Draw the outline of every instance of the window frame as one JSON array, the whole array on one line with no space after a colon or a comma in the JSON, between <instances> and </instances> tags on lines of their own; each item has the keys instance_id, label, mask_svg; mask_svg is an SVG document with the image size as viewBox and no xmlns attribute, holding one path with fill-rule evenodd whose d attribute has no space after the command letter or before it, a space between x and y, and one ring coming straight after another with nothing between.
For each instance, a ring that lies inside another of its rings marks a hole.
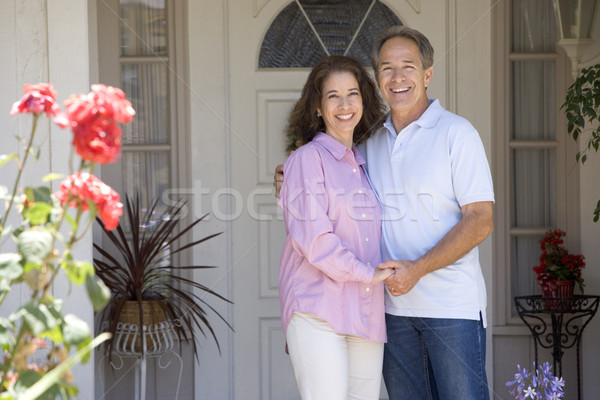
<instances>
[{"instance_id":1,"label":"window frame","mask_svg":"<svg viewBox=\"0 0 600 400\"><path fill-rule=\"evenodd\" d=\"M187 58L186 52L187 46L186 25L174 21L186 21L185 15L187 7L187 2L165 0L168 23L167 55L163 57L147 56L121 56L120 51L120 36L119 22L113 11L119 9L119 0L107 0L98 4L98 26L102 26L102 33L98 35L99 71L100 82L117 87L121 87L121 69L124 64L136 64L159 61L166 64L167 72L169 142L165 144L123 144L122 151L141 155L156 151L168 151L168 187L173 190L184 187L189 187L190 163L189 151L191 139L189 133L189 91L184 83L188 81ZM102 166L101 172L104 176L104 180L112 186L124 197L126 189L119 169L123 167L121 158L117 163Z\"/></svg>"},{"instance_id":2,"label":"window frame","mask_svg":"<svg viewBox=\"0 0 600 400\"><path fill-rule=\"evenodd\" d=\"M511 282L511 240L513 236L543 235L548 227L518 228L512 226L511 193L512 188L511 173L511 150L517 148L556 148L556 228L564 229L567 233L568 247L573 249L579 242L579 167L575 160L577 145L566 133L566 118L560 109L567 89L572 79L570 71L570 61L562 49L557 45L556 53L516 53L511 51L511 5L518 0L507 2L501 2L495 7L493 19L494 26L493 41L493 104L492 125L494 142L493 165L496 199L495 211L494 258L494 334L506 334L529 333L521 320L513 311L513 296ZM511 139L511 113L512 63L521 60L541 60L544 59L556 59L556 137L554 143L550 140L536 141L521 141Z\"/></svg>"}]
</instances>

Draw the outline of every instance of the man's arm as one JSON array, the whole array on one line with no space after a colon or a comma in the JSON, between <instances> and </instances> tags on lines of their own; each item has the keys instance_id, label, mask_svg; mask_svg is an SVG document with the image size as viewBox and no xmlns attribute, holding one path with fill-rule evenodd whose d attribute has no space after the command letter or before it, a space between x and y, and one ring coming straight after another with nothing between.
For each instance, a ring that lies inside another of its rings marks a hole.
<instances>
[{"instance_id":1,"label":"man's arm","mask_svg":"<svg viewBox=\"0 0 600 400\"><path fill-rule=\"evenodd\" d=\"M467 254L493 232L493 218L492 202L476 202L462 206L462 219L443 237L441 241L424 255L415 261L403 260L388 260L378 266L381 268L394 268L396 272L385 281L393 295L402 295L411 290L422 276L452 264Z\"/></svg>"},{"instance_id":2,"label":"man's arm","mask_svg":"<svg viewBox=\"0 0 600 400\"><path fill-rule=\"evenodd\" d=\"M274 176L273 186L275 187L275 197L279 199L280 197L280 192L283 181L283 165L281 164L276 167L275 171Z\"/></svg>"}]
</instances>

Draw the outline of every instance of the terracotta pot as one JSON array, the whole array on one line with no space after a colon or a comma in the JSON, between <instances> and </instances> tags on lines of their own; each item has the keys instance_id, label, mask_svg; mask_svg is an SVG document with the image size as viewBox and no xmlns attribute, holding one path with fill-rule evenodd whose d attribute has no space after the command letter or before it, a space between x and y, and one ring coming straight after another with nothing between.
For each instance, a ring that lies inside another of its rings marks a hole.
<instances>
[{"instance_id":1,"label":"terracotta pot","mask_svg":"<svg viewBox=\"0 0 600 400\"><path fill-rule=\"evenodd\" d=\"M575 281L556 281L554 287L542 287L542 297L549 299L557 299L555 300L545 300L545 305L548 310L553 310L570 309L572 302L571 298L573 297Z\"/></svg>"}]
</instances>

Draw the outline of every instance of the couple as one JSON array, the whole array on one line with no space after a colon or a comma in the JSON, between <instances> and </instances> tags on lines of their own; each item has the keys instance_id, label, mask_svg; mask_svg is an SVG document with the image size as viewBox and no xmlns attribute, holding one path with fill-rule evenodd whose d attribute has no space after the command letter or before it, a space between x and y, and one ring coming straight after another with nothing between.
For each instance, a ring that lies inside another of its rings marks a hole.
<instances>
[{"instance_id":1,"label":"couple","mask_svg":"<svg viewBox=\"0 0 600 400\"><path fill-rule=\"evenodd\" d=\"M479 135L469 122L443 109L437 100L429 100L426 91L433 74L433 48L426 37L414 29L395 26L380 34L374 45L372 61L378 86L391 111L385 118L375 87L364 69L354 59L338 56L326 57L313 68L291 115L289 131L304 145L290 155L282 171L278 168L274 184L281 187L279 205L283 208L287 234L282 253L279 284L282 324L302 399L379 399L381 369L390 399L446 399L479 400L489 398L485 368L486 293L476 246L492 232L493 189L489 167Z\"/></svg>"}]
</instances>

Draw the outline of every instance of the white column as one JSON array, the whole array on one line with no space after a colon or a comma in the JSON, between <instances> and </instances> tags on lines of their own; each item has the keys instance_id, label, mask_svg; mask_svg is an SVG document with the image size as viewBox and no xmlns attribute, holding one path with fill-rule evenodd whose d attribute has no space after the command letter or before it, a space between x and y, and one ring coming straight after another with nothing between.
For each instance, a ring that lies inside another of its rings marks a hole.
<instances>
[{"instance_id":1,"label":"white column","mask_svg":"<svg viewBox=\"0 0 600 400\"><path fill-rule=\"evenodd\" d=\"M88 1L53 0L46 2L48 78L58 92L58 99L61 103L72 94L88 93L90 89L90 63L88 5ZM93 310L84 286L77 287L70 285L64 274L63 279L56 283L54 290L55 297L64 299L63 314L72 313L86 322L93 334ZM51 128L50 155L50 163L52 171L64 173L69 172L68 159L72 138L72 133L53 124ZM92 400L94 396L94 357L85 365L77 365L73 370L75 381L80 390L78 400ZM75 246L74 255L76 259L92 262L92 235L90 230L86 237Z\"/></svg>"}]
</instances>

